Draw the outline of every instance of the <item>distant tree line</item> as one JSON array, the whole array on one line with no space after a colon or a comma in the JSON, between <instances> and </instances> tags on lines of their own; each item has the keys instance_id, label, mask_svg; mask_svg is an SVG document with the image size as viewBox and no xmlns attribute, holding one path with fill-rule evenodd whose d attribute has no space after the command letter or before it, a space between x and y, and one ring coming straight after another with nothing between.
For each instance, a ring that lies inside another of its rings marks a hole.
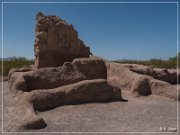
<instances>
[{"instance_id":1,"label":"distant tree line","mask_svg":"<svg viewBox=\"0 0 180 135\"><path fill-rule=\"evenodd\" d=\"M0 62L0 65L1 75L6 76L8 75L10 69L14 68L27 67L28 67L34 63L34 60L30 60L24 57L20 57L12 56L14 57L2 58L0 59L4 61ZM3 63L3 67L2 69L2 65Z\"/></svg>"},{"instance_id":2,"label":"distant tree line","mask_svg":"<svg viewBox=\"0 0 180 135\"><path fill-rule=\"evenodd\" d=\"M142 60L129 60L125 59L121 60L116 60L112 62L120 63L122 63L126 64L124 63L133 64L139 64L153 67L162 68L177 68L177 64L179 68L180 66L180 51L176 56L172 57L171 57L167 60L158 59Z\"/></svg>"},{"instance_id":3,"label":"distant tree line","mask_svg":"<svg viewBox=\"0 0 180 135\"><path fill-rule=\"evenodd\" d=\"M6 61L14 61L18 60L23 61L33 61L29 59L28 59L25 57L21 57L11 56L13 57L0 58L1 60Z\"/></svg>"}]
</instances>

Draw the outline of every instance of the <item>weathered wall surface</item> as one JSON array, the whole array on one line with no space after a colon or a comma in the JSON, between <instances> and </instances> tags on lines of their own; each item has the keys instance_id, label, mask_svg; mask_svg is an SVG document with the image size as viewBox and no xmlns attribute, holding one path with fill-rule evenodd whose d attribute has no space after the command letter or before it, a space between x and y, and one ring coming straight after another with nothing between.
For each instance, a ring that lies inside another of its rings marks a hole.
<instances>
[{"instance_id":1,"label":"weathered wall surface","mask_svg":"<svg viewBox=\"0 0 180 135\"><path fill-rule=\"evenodd\" d=\"M36 35L34 48L35 58L35 68L48 67L54 67L61 66L64 62L68 61L72 61L74 58L87 57L91 54L90 49L89 47L86 47L82 40L78 39L78 34L71 24L70 26L67 22L66 22L55 16L46 16L41 13L38 13L36 17L37 24L36 25L36 30L35 37Z\"/></svg>"}]
</instances>

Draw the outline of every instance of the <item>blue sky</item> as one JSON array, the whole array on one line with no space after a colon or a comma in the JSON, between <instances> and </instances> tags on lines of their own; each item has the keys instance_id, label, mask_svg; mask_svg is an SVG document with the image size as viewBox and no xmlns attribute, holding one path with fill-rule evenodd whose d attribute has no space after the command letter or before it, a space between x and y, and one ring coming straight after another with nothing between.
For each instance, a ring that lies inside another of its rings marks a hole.
<instances>
[{"instance_id":1,"label":"blue sky","mask_svg":"<svg viewBox=\"0 0 180 135\"><path fill-rule=\"evenodd\" d=\"M17 56L23 56L33 60L34 56L33 48L34 44L35 22L36 13L40 11L47 15L56 15L65 20L70 24L73 24L74 28L78 31L80 37L86 45L90 47L93 54L110 60L125 59L133 59L144 60L154 58L168 59L170 57L176 55L177 37L177 7L176 3L168 4L123 4L65 4L8 4L4 4L4 13L3 20L4 24L3 28L4 30L3 34L4 46L4 57Z\"/></svg>"}]
</instances>

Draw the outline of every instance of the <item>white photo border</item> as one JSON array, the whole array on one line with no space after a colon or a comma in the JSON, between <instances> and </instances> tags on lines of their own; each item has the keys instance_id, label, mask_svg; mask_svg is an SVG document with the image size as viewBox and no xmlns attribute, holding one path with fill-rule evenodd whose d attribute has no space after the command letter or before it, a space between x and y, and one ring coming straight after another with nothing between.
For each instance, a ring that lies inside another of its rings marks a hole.
<instances>
[{"instance_id":1,"label":"white photo border","mask_svg":"<svg viewBox=\"0 0 180 135\"><path fill-rule=\"evenodd\" d=\"M178 55L179 49L178 45L179 41L179 29L178 22L179 24L178 18L179 20L178 13L179 12L178 9L179 3L177 2L99 2L90 2L92 1L86 2L53 2L32 2L34 1L28 2L14 2L2 1L1 3L2 9L2 13L1 17L2 23L2 36L1 34L2 42L1 46L2 52L1 50L2 56L2 68L1 72L2 74L2 94L2 125L1 129L2 133L20 133L18 134L25 133L31 134L40 133L44 134L47 133L55 134L57 133L72 134L70 133L79 134L95 134L93 133L104 134L115 133L132 134L136 133L143 134L145 133L150 134L152 133L155 134L161 133L161 134L178 133L176 134L180 133L178 131L179 119L178 115L179 111L178 104L178 99L177 102L177 132L4 132L3 129L3 96L3 30L4 32L3 25L3 5L6 4L39 4L113 4L111 3L118 4L132 3L135 4L153 4L176 3L177 5L177 82L179 81L178 74L179 67L178 66ZM178 91L179 87L177 83L177 100L179 95Z\"/></svg>"}]
</instances>

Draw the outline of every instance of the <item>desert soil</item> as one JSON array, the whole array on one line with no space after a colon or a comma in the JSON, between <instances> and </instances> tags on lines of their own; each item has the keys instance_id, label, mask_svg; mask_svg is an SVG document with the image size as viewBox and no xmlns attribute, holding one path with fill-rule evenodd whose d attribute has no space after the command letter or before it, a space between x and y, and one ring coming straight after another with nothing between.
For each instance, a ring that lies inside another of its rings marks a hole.
<instances>
[{"instance_id":1,"label":"desert soil","mask_svg":"<svg viewBox=\"0 0 180 135\"><path fill-rule=\"evenodd\" d=\"M47 122L47 127L43 129L23 131L24 132L65 132L68 134L67 132L85 132L88 134L94 135L99 134L113 134L108 132L160 132L161 135L164 132L160 131L160 127L172 128L177 128L177 103L176 101L165 98L158 96L153 95L145 97L135 97L131 96L128 92L122 90L122 97L127 100L127 102L117 101L119 102L100 103L96 103L76 105L68 105L59 107L55 109L43 112L38 112L38 115L42 117ZM12 94L9 90L7 81L5 81L3 87L3 97L0 91L1 110L3 109L3 128L3 132L9 132L10 130L16 122L16 119L22 117L15 113L16 105L15 100ZM20 133L12 133L13 135L16 134L18 135ZM86 132L98 132L96 133L88 133ZM177 134L172 132L167 134ZM0 86L2 90L2 82ZM3 108L2 107L2 99L3 101ZM1 119L1 125L2 123L2 117ZM37 135L39 133L33 133ZM58 133L60 134L64 134L66 133ZM84 134L86 133L78 133L80 134ZM133 133L136 134L141 134L139 133ZM180 109L180 104L178 106ZM50 135L51 133L47 133ZM121 134L117 133L115 134ZM144 133L142 134L148 134ZM121 133L122 134L126 133Z\"/></svg>"}]
</instances>

